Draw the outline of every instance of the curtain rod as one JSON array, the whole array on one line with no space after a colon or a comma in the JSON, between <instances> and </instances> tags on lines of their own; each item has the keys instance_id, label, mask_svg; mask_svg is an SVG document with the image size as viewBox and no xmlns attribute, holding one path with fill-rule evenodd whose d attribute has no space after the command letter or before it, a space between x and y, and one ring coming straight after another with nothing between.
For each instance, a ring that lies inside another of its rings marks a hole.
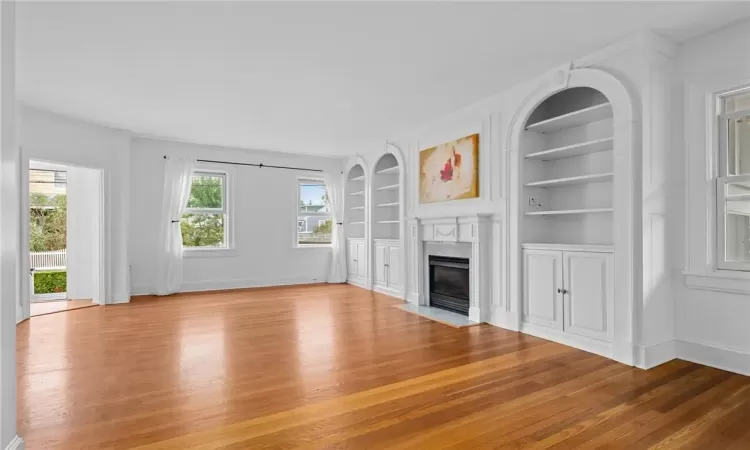
<instances>
[{"instance_id":1,"label":"curtain rod","mask_svg":"<svg viewBox=\"0 0 750 450\"><path fill-rule=\"evenodd\" d=\"M250 166L262 168L271 168L293 170L315 172L324 172L320 169L315 169L294 167L282 166L260 164L249 163L231 162L225 161L211 160L197 159L196 161L205 163L226 164L231 165ZM167 159L167 155L164 155L164 159Z\"/></svg>"}]
</instances>

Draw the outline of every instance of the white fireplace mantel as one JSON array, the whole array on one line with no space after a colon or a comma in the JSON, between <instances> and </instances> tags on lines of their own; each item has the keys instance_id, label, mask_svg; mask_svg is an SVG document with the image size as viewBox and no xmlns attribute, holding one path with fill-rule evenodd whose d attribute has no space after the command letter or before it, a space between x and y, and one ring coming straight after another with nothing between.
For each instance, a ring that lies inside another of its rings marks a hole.
<instances>
[{"instance_id":1,"label":"white fireplace mantel","mask_svg":"<svg viewBox=\"0 0 750 450\"><path fill-rule=\"evenodd\" d=\"M406 299L415 305L426 306L430 303L427 291L425 271L425 243L431 242L440 243L466 243L471 245L470 270L470 300L469 319L478 322L486 322L490 320L491 288L491 253L492 221L490 215L473 215L467 216L423 219L418 218L408 219L409 269L409 292Z\"/></svg>"}]
</instances>

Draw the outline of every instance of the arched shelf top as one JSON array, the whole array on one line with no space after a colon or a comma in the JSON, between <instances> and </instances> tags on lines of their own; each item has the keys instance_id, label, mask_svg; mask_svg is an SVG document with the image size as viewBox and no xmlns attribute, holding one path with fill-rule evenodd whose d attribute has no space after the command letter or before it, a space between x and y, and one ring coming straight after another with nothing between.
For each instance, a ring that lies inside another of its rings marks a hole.
<instances>
[{"instance_id":1,"label":"arched shelf top","mask_svg":"<svg viewBox=\"0 0 750 450\"><path fill-rule=\"evenodd\" d=\"M368 167L365 161L362 157L358 156L354 160L350 161L347 165L345 169L346 179L348 181L367 181L369 174Z\"/></svg>"},{"instance_id":2,"label":"arched shelf top","mask_svg":"<svg viewBox=\"0 0 750 450\"><path fill-rule=\"evenodd\" d=\"M510 151L514 149L518 149L521 133L526 130L528 123L529 129L536 127L536 131L544 132L543 126L537 125L546 120L535 121L538 115L543 117L544 112L538 108L547 100L557 95L566 96L565 92L575 90L588 93L593 100L592 108L586 108L581 114L602 114L604 118L608 113L615 124L626 123L633 123L633 105L632 100L627 90L620 80L611 74L598 69L583 68L571 70L567 72L561 70L550 76L546 77L536 88L531 91L522 104L516 111L509 126L506 149ZM597 98L597 92L602 96ZM605 109L610 109L609 114Z\"/></svg>"}]
</instances>

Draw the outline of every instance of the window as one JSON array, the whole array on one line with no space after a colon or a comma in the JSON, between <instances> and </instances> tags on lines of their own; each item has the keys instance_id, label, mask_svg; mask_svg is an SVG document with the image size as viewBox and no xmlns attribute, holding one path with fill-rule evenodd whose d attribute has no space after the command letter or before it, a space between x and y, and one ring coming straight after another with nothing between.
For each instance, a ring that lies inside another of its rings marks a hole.
<instances>
[{"instance_id":1,"label":"window","mask_svg":"<svg viewBox=\"0 0 750 450\"><path fill-rule=\"evenodd\" d=\"M719 174L717 185L717 202L718 269L750 271L750 88L739 92L730 93L719 98L719 129L720 133Z\"/></svg>"},{"instance_id":2,"label":"window","mask_svg":"<svg viewBox=\"0 0 750 450\"><path fill-rule=\"evenodd\" d=\"M182 217L180 222L184 248L227 248L227 201L226 183L227 177L225 173L196 171L193 175L190 195L185 213Z\"/></svg>"},{"instance_id":3,"label":"window","mask_svg":"<svg viewBox=\"0 0 750 450\"><path fill-rule=\"evenodd\" d=\"M296 243L297 247L305 247L327 245L331 245L332 221L331 210L325 185L322 180L300 179L298 183L298 202Z\"/></svg>"}]
</instances>

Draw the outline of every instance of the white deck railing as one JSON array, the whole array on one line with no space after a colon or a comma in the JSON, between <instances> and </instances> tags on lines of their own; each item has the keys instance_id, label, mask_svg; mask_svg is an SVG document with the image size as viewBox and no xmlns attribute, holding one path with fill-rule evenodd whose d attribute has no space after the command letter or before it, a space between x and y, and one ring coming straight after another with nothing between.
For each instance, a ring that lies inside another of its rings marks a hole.
<instances>
[{"instance_id":1,"label":"white deck railing","mask_svg":"<svg viewBox=\"0 0 750 450\"><path fill-rule=\"evenodd\" d=\"M54 269L65 268L67 262L66 251L64 248L63 250L42 252L30 252L30 267L34 269Z\"/></svg>"}]
</instances>

